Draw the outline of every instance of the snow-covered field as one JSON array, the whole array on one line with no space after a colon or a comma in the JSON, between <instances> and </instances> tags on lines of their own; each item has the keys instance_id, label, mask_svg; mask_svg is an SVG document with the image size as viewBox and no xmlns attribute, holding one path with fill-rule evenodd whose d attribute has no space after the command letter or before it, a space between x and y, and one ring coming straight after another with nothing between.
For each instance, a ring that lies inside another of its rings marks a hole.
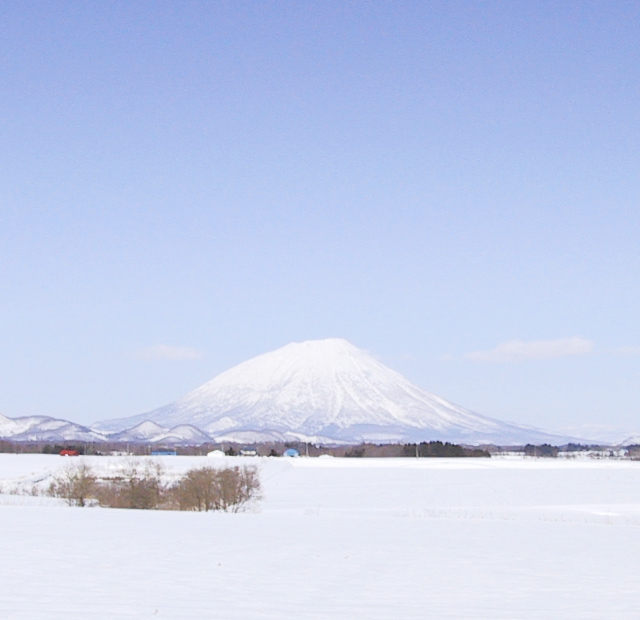
<instances>
[{"instance_id":1,"label":"snow-covered field","mask_svg":"<svg viewBox=\"0 0 640 620\"><path fill-rule=\"evenodd\" d=\"M634 618L640 615L640 463L625 461L491 459L300 459L161 457L169 471L185 470L203 463L219 465L257 463L261 471L264 499L249 512L238 514L143 511L68 507L48 498L0 494L2 533L0 548L0 618L287 618L401 619L410 618ZM56 456L0 454L0 485L6 492L18 483L24 488L45 483L50 473L72 460ZM98 470L117 467L119 457L85 457Z\"/></svg>"}]
</instances>

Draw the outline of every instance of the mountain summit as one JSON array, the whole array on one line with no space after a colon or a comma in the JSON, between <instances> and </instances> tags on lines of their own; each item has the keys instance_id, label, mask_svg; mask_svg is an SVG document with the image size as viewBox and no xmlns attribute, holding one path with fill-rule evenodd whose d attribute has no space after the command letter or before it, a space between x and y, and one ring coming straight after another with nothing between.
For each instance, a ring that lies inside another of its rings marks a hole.
<instances>
[{"instance_id":1,"label":"mountain summit","mask_svg":"<svg viewBox=\"0 0 640 620\"><path fill-rule=\"evenodd\" d=\"M289 344L275 351L258 356L228 370L173 403L147 413L127 418L106 421L96 424L95 428L106 431L121 431L149 420L166 428L191 424L218 440L246 442L295 439L319 442L395 442L441 440L471 443L517 443L557 439L538 430L498 421L459 407L412 384L400 374L383 365L374 358L343 339L326 339Z\"/></svg>"}]
</instances>

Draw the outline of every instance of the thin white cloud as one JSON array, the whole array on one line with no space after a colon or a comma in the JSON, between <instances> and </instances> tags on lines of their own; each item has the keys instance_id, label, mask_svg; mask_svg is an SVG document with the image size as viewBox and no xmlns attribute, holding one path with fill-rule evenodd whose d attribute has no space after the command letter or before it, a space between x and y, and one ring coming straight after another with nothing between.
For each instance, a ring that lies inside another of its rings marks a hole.
<instances>
[{"instance_id":1,"label":"thin white cloud","mask_svg":"<svg viewBox=\"0 0 640 620\"><path fill-rule=\"evenodd\" d=\"M524 342L520 340L514 340L500 344L492 350L471 352L464 355L465 359L478 362L487 362L510 363L531 360L554 359L568 356L583 355L590 353L593 349L594 345L592 341L579 337L572 337L553 340L545 340Z\"/></svg>"},{"instance_id":2,"label":"thin white cloud","mask_svg":"<svg viewBox=\"0 0 640 620\"><path fill-rule=\"evenodd\" d=\"M202 352L194 348L186 347L179 347L160 344L153 346L144 348L137 351L135 356L139 359L148 360L157 360L184 361L200 359L205 355Z\"/></svg>"}]
</instances>

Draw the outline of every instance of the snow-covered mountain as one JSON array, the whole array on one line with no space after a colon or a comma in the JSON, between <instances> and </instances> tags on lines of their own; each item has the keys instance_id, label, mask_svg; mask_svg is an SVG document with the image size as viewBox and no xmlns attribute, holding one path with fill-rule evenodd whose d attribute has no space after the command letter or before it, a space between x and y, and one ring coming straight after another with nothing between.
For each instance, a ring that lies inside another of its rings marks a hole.
<instances>
[{"instance_id":1,"label":"snow-covered mountain","mask_svg":"<svg viewBox=\"0 0 640 620\"><path fill-rule=\"evenodd\" d=\"M104 434L69 421L45 416L33 416L14 418L9 418L0 414L0 438L15 441L76 441L97 442L105 440Z\"/></svg>"},{"instance_id":2,"label":"snow-covered mountain","mask_svg":"<svg viewBox=\"0 0 640 620\"><path fill-rule=\"evenodd\" d=\"M624 441L620 442L620 445L626 447L631 446L635 446L640 445L640 435L634 435L625 439Z\"/></svg>"},{"instance_id":3,"label":"snow-covered mountain","mask_svg":"<svg viewBox=\"0 0 640 620\"><path fill-rule=\"evenodd\" d=\"M170 428L162 426L150 420L147 420L131 428L109 435L109 441L128 442L163 443L172 444L199 444L212 442L212 438L206 433L192 425L184 424Z\"/></svg>"},{"instance_id":4,"label":"snow-covered mountain","mask_svg":"<svg viewBox=\"0 0 640 620\"><path fill-rule=\"evenodd\" d=\"M0 414L0 439L15 441L78 442L128 442L174 444L187 444L192 445L212 442L212 438L208 434L192 425L183 424L171 428L162 426L151 421L146 421L134 427L115 433L107 433L85 427L66 420L58 419L46 416L34 416L15 418L10 418Z\"/></svg>"},{"instance_id":5,"label":"snow-covered mountain","mask_svg":"<svg viewBox=\"0 0 640 620\"><path fill-rule=\"evenodd\" d=\"M153 438L166 433L169 429L158 424L152 421L147 420L133 427L111 435L110 438L114 441L120 441L143 442L152 440Z\"/></svg>"},{"instance_id":6,"label":"snow-covered mountain","mask_svg":"<svg viewBox=\"0 0 640 620\"><path fill-rule=\"evenodd\" d=\"M343 339L329 339L289 344L277 350L251 359L221 374L175 402L150 412L127 418L104 421L95 425L95 429L105 432L118 432L149 421L167 429L180 425L194 426L217 440L235 441L304 440L319 442L396 442L442 440L469 443L497 443L556 442L570 439L549 434L537 429L503 422L477 414L451 403L412 384L402 376Z\"/></svg>"}]
</instances>

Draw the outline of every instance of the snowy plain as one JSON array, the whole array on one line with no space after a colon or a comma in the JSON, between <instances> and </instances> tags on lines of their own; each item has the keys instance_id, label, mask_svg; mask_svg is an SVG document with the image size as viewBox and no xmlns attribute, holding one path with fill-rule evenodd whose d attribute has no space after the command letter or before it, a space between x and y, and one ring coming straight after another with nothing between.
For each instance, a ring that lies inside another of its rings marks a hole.
<instances>
[{"instance_id":1,"label":"snowy plain","mask_svg":"<svg viewBox=\"0 0 640 620\"><path fill-rule=\"evenodd\" d=\"M262 476L263 500L242 514L166 512L67 507L54 499L7 494L12 487L46 484L49 476L72 460L52 455L0 454L0 469L2 538L0 544L0 618L282 618L337 619L442 618L637 618L640 606L640 463L628 461L543 459L325 459L158 457L171 473L201 465L257 464ZM102 471L121 465L122 457L81 457Z\"/></svg>"}]
</instances>

